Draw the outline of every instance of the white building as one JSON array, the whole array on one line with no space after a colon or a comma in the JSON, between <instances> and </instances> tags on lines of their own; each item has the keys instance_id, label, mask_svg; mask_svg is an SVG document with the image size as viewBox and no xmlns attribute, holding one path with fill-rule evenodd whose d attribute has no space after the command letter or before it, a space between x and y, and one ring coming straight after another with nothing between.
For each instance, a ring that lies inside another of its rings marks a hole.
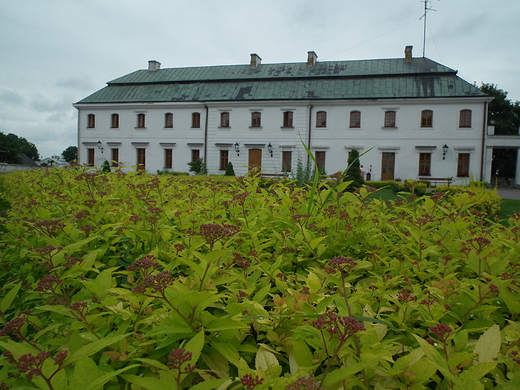
<instances>
[{"instance_id":1,"label":"white building","mask_svg":"<svg viewBox=\"0 0 520 390\"><path fill-rule=\"evenodd\" d=\"M189 171L187 163L202 157L210 174L224 174L228 161L232 162L236 175L246 175L249 166L261 166L265 174L294 173L299 158L305 162L307 158L302 142L310 149L328 175L345 169L349 151L356 149L361 153L370 150L360 161L373 180L435 178L452 178L457 185L467 183L470 177L489 179L490 157L486 156L487 120L487 105L492 99L477 88L458 77L456 71L426 58L412 58L411 47L406 47L404 58L349 61L318 62L315 52L309 52L305 63L262 64L259 55L251 54L250 64L242 65L160 69L160 63L150 60L148 70L139 70L109 82L107 86L75 104L78 111L78 159L80 163L99 166L106 160L125 166L138 166L154 173L158 170Z\"/></svg>"}]
</instances>

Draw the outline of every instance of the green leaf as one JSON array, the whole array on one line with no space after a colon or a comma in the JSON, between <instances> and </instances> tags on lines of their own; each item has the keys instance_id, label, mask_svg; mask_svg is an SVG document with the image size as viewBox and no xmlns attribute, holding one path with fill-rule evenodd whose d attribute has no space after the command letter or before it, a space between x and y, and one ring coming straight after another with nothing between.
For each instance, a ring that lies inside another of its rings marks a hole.
<instances>
[{"instance_id":1,"label":"green leaf","mask_svg":"<svg viewBox=\"0 0 520 390\"><path fill-rule=\"evenodd\" d=\"M275 366L279 366L279 362L275 355L264 347L261 345L257 352L255 360L255 366L257 370L261 370L266 371L270 368Z\"/></svg>"},{"instance_id":2,"label":"green leaf","mask_svg":"<svg viewBox=\"0 0 520 390\"><path fill-rule=\"evenodd\" d=\"M134 375L122 375L121 377L127 381L148 390L178 390L176 383L173 381L169 383L155 378L149 377L142 377Z\"/></svg>"},{"instance_id":3,"label":"green leaf","mask_svg":"<svg viewBox=\"0 0 520 390\"><path fill-rule=\"evenodd\" d=\"M240 357L238 352L236 348L233 346L227 343L221 343L215 342L211 344L221 355L231 363L236 366L239 364Z\"/></svg>"},{"instance_id":4,"label":"green leaf","mask_svg":"<svg viewBox=\"0 0 520 390\"><path fill-rule=\"evenodd\" d=\"M186 350L192 353L192 364L195 364L198 360L205 342L204 331L201 331L196 335L188 341L184 347Z\"/></svg>"},{"instance_id":5,"label":"green leaf","mask_svg":"<svg viewBox=\"0 0 520 390\"><path fill-rule=\"evenodd\" d=\"M440 354L436 349L425 340L418 336L414 334L414 336L419 343L422 349L425 353L428 358L436 365L438 370L446 377L453 382L455 380L455 376L449 371L448 363Z\"/></svg>"},{"instance_id":6,"label":"green leaf","mask_svg":"<svg viewBox=\"0 0 520 390\"><path fill-rule=\"evenodd\" d=\"M377 362L377 360L371 360L368 360L352 364L346 367L342 367L328 374L325 379L323 383L324 387L328 387L344 380L345 380L361 371L367 367Z\"/></svg>"},{"instance_id":7,"label":"green leaf","mask_svg":"<svg viewBox=\"0 0 520 390\"><path fill-rule=\"evenodd\" d=\"M229 380L228 378L224 378L222 379L218 379L206 380L203 382L197 384L197 385L190 387L190 390L209 390L214 389L221 385Z\"/></svg>"},{"instance_id":8,"label":"green leaf","mask_svg":"<svg viewBox=\"0 0 520 390\"><path fill-rule=\"evenodd\" d=\"M7 311L14 300L21 286L22 282L20 282L14 286L4 297L0 302L0 310L3 314Z\"/></svg>"},{"instance_id":9,"label":"green leaf","mask_svg":"<svg viewBox=\"0 0 520 390\"><path fill-rule=\"evenodd\" d=\"M479 363L492 362L497 356L500 350L501 344L502 339L499 325L494 325L485 332L479 339L476 344L474 351L475 354L478 354L478 359Z\"/></svg>"},{"instance_id":10,"label":"green leaf","mask_svg":"<svg viewBox=\"0 0 520 390\"><path fill-rule=\"evenodd\" d=\"M65 359L64 366L70 364L78 360L83 357L92 355L113 344L118 342L128 336L128 334L122 334L124 335L119 335L105 338L100 340L95 341L81 348Z\"/></svg>"}]
</instances>

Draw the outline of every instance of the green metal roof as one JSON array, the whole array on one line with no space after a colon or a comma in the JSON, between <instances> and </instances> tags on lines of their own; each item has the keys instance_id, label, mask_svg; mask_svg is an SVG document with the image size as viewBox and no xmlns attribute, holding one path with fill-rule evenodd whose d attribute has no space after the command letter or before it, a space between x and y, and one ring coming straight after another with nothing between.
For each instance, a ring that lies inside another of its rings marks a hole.
<instances>
[{"instance_id":1,"label":"green metal roof","mask_svg":"<svg viewBox=\"0 0 520 390\"><path fill-rule=\"evenodd\" d=\"M160 69L156 71L139 70L109 82L108 86L77 103L124 103L180 101L184 102L274 100L301 100L403 98L487 96L477 88L458 77L456 71L425 58L415 58L409 63L402 59L318 62L312 67L305 63L261 64L256 68L245 65Z\"/></svg>"}]
</instances>

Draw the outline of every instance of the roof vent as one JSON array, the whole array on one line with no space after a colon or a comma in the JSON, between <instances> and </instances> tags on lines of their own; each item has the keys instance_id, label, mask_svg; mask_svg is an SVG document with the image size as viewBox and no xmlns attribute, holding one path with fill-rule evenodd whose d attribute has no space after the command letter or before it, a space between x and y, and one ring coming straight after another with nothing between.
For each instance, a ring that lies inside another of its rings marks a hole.
<instances>
[{"instance_id":1,"label":"roof vent","mask_svg":"<svg viewBox=\"0 0 520 390\"><path fill-rule=\"evenodd\" d=\"M411 63L412 61L412 52L413 46L406 46L405 49L405 60L407 63Z\"/></svg>"},{"instance_id":2,"label":"roof vent","mask_svg":"<svg viewBox=\"0 0 520 390\"><path fill-rule=\"evenodd\" d=\"M249 56L251 56L250 67L252 68L256 68L261 64L261 60L263 60L255 53L253 53Z\"/></svg>"},{"instance_id":3,"label":"roof vent","mask_svg":"<svg viewBox=\"0 0 520 390\"><path fill-rule=\"evenodd\" d=\"M151 60L149 61L148 62L148 71L154 72L160 69L161 63L155 60Z\"/></svg>"},{"instance_id":4,"label":"roof vent","mask_svg":"<svg viewBox=\"0 0 520 390\"><path fill-rule=\"evenodd\" d=\"M314 66L316 62L318 57L316 53L313 51L309 51L308 54L307 62L307 66Z\"/></svg>"}]
</instances>

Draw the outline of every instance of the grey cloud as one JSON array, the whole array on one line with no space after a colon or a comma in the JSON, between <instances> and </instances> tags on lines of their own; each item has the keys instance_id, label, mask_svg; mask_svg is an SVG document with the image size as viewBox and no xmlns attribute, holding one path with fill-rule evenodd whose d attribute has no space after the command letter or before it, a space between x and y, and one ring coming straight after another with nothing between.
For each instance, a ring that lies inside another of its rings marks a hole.
<instances>
[{"instance_id":1,"label":"grey cloud","mask_svg":"<svg viewBox=\"0 0 520 390\"><path fill-rule=\"evenodd\" d=\"M25 101L24 97L19 93L15 91L11 90L3 89L4 90L0 90L0 101L4 104L15 106L21 106Z\"/></svg>"},{"instance_id":2,"label":"grey cloud","mask_svg":"<svg viewBox=\"0 0 520 390\"><path fill-rule=\"evenodd\" d=\"M47 98L42 95L36 95L31 102L31 108L37 111L42 112L51 112L71 110L71 106L74 99L69 95L63 96L61 99L53 100Z\"/></svg>"},{"instance_id":3,"label":"grey cloud","mask_svg":"<svg viewBox=\"0 0 520 390\"><path fill-rule=\"evenodd\" d=\"M76 90L88 90L86 91L92 90L95 88L94 84L90 78L86 76L79 76L73 77L60 78L56 81L55 85L59 87L69 88Z\"/></svg>"}]
</instances>

